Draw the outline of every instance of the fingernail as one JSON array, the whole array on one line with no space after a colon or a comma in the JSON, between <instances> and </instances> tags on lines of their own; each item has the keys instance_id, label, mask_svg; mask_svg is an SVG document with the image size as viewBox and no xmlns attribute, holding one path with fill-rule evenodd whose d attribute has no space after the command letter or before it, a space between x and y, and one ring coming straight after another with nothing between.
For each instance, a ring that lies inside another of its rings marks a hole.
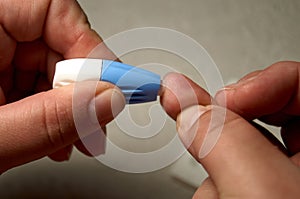
<instances>
[{"instance_id":1,"label":"fingernail","mask_svg":"<svg viewBox=\"0 0 300 199\"><path fill-rule=\"evenodd\" d=\"M251 82L257 78L262 72L263 71L255 71L245 76L235 83L229 85L224 88L225 90L229 90L239 86L247 84Z\"/></svg>"},{"instance_id":2,"label":"fingernail","mask_svg":"<svg viewBox=\"0 0 300 199\"><path fill-rule=\"evenodd\" d=\"M260 74L264 71L255 71L245 76L236 83L239 84L245 84L250 82L254 80L259 76L260 76Z\"/></svg>"},{"instance_id":3,"label":"fingernail","mask_svg":"<svg viewBox=\"0 0 300 199\"><path fill-rule=\"evenodd\" d=\"M100 123L100 125L104 125L106 124L115 118L123 109L125 105L125 101L124 97L121 93L121 92L115 89L108 89L100 93L92 100L91 101L89 107L89 111L90 117L93 123Z\"/></svg>"},{"instance_id":4,"label":"fingernail","mask_svg":"<svg viewBox=\"0 0 300 199\"><path fill-rule=\"evenodd\" d=\"M227 101L226 103L227 99L226 101L227 95L230 92L234 93L233 92L236 90L233 88L229 87L225 87L223 88L218 91L217 92L214 98L214 104L219 105L217 106L227 107Z\"/></svg>"},{"instance_id":5,"label":"fingernail","mask_svg":"<svg viewBox=\"0 0 300 199\"><path fill-rule=\"evenodd\" d=\"M163 80L163 88L162 86L163 92L169 89L170 93L170 94L174 95L174 99L178 101L180 108L183 109L192 105L194 105L198 104L198 99L194 89L191 81L190 81L184 76L180 74L175 73L171 73L167 75L166 75Z\"/></svg>"},{"instance_id":6,"label":"fingernail","mask_svg":"<svg viewBox=\"0 0 300 199\"><path fill-rule=\"evenodd\" d=\"M198 128L198 121L201 116L210 109L207 108L207 107L199 105L195 105L187 108L183 110L180 114L177 119L177 129L180 137L182 141L186 148L190 148L189 147L192 143L196 135Z\"/></svg>"}]
</instances>

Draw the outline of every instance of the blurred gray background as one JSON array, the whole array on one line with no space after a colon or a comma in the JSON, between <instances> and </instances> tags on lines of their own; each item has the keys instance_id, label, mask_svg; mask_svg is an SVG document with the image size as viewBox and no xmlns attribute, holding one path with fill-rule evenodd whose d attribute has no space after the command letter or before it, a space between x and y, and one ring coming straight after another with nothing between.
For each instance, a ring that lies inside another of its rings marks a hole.
<instances>
[{"instance_id":1,"label":"blurred gray background","mask_svg":"<svg viewBox=\"0 0 300 199\"><path fill-rule=\"evenodd\" d=\"M293 60L300 61L300 25L300 1L296 0L208 0L189 0L185 1L175 0L170 1L154 0L149 1L141 0L80 0L79 2L87 14L93 28L105 39L128 29L152 26L174 29L188 35L199 43L206 49L217 65L225 83L230 83L235 81L251 71L265 68L275 62L282 60ZM133 174L116 171L101 164L93 158L88 158L74 150L70 162L56 163L46 158L11 170L0 177L0 198L131 198L191 198L196 188L202 181L206 175L202 168L187 154L171 165L161 170L144 174ZM168 119L166 126L154 140L140 139L133 139L123 134L113 122L108 128L108 135L112 141L122 148L130 151L139 152L155 150L169 141L175 134L175 123ZM201 82L186 63L173 55L153 50L145 50L131 53L121 58L126 63L137 65L153 62L165 64L189 76L204 87ZM142 125L147 123L149 119L144 113L148 105L131 107L132 118ZM276 128L268 127L276 133Z\"/></svg>"}]
</instances>

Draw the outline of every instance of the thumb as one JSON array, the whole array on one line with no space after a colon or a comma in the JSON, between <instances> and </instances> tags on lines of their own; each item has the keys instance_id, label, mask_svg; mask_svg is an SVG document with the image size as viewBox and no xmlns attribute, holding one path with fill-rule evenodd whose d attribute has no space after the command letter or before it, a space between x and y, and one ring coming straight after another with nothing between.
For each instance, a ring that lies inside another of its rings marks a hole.
<instances>
[{"instance_id":1,"label":"thumb","mask_svg":"<svg viewBox=\"0 0 300 199\"><path fill-rule=\"evenodd\" d=\"M277 148L273 145L254 127L240 116L226 109L216 106L203 106L197 105L185 109L177 116L177 126L179 134L183 142L190 152L204 167L210 176L217 188L219 194L223 196L233 196L237 198L286 198L286 193L299 195L298 185L300 181L298 168Z\"/></svg>"},{"instance_id":2,"label":"thumb","mask_svg":"<svg viewBox=\"0 0 300 199\"><path fill-rule=\"evenodd\" d=\"M81 137L89 135L109 122L122 110L125 104L124 98L120 91L115 89L113 85L103 82L83 82L63 87L34 95L17 102L0 107L0 163L0 172L50 154L77 141ZM85 130L84 134L79 135L77 123L91 124L95 124ZM96 116L96 122L92 115Z\"/></svg>"}]
</instances>

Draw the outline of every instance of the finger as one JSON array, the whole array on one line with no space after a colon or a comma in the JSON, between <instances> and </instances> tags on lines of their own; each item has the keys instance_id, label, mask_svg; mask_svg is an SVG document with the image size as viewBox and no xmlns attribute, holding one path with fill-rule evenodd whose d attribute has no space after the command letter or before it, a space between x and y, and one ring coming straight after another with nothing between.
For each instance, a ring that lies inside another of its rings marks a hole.
<instances>
[{"instance_id":1,"label":"finger","mask_svg":"<svg viewBox=\"0 0 300 199\"><path fill-rule=\"evenodd\" d=\"M104 125L102 125L102 128L93 128L97 130L93 130L86 136L80 136L81 139L76 142L75 145L80 151L89 156L97 156L103 154L104 155L106 142L105 129ZM94 110L98 107L104 107L108 105L102 100L94 100L93 104L89 106L91 114L97 117L102 119L105 123L103 124L107 124L110 120L106 120L102 118L106 118L106 113L101 111ZM89 123L86 122L81 120L77 122L77 121L75 117L75 120L77 123L77 127L76 125L78 131L82 131L84 133L87 129L91 128L90 127ZM113 115L114 116L120 112L120 109L124 107L123 106L120 108L115 105L111 105L112 116ZM73 103L81 103L82 94L77 92L74 97L73 99ZM82 88L76 88L81 90L83 89L87 89L84 87ZM81 112L76 113L81 117ZM117 103L111 103L114 104L118 104L119 102ZM117 109L116 111L114 110Z\"/></svg>"},{"instance_id":2,"label":"finger","mask_svg":"<svg viewBox=\"0 0 300 199\"><path fill-rule=\"evenodd\" d=\"M55 161L60 162L69 160L73 149L73 145L69 145L47 156L51 159Z\"/></svg>"},{"instance_id":3,"label":"finger","mask_svg":"<svg viewBox=\"0 0 300 199\"><path fill-rule=\"evenodd\" d=\"M26 72L33 72L37 73L38 72L46 74L47 70L47 56L50 50L51 51L41 38L33 41L27 42L18 43L16 50L14 55L13 64L16 69L16 70Z\"/></svg>"},{"instance_id":4,"label":"finger","mask_svg":"<svg viewBox=\"0 0 300 199\"><path fill-rule=\"evenodd\" d=\"M191 80L183 75L175 73L170 73L164 77L162 90L160 96L160 100L163 107L168 114L175 120L177 116L181 111L183 109L189 106L197 104L206 105L211 104L211 98L209 94L203 89Z\"/></svg>"},{"instance_id":5,"label":"finger","mask_svg":"<svg viewBox=\"0 0 300 199\"><path fill-rule=\"evenodd\" d=\"M0 107L0 147L0 163L1 161L0 171L4 171L15 166L34 160L53 153L62 148L74 143L78 139L96 131L113 119L115 115L121 111L125 104L124 96L113 85L102 82L84 82L73 85L63 87L34 95L17 102ZM84 131L81 130L84 126Z\"/></svg>"},{"instance_id":6,"label":"finger","mask_svg":"<svg viewBox=\"0 0 300 199\"><path fill-rule=\"evenodd\" d=\"M15 69L15 76L14 89L21 91L32 92L32 91L36 92L45 90L45 82L50 86L53 78L55 65L57 62L63 59L61 55L51 49L49 49L47 45L40 39L31 42L27 42L19 43L16 50L13 61L13 66ZM42 80L41 77L46 77Z\"/></svg>"},{"instance_id":7,"label":"finger","mask_svg":"<svg viewBox=\"0 0 300 199\"><path fill-rule=\"evenodd\" d=\"M51 0L53 1L45 0L36 1L34 0L22 1L22 3L17 0L4 0L0 2L0 7L3 12L0 13L0 18L3 25L3 29L16 41L33 41L41 37L43 37L50 48L63 55L65 59L69 58L87 56L94 47L103 41L96 32L91 29L86 16L77 1L73 0ZM116 58L110 50L104 45L102 45L99 56L103 58L112 59Z\"/></svg>"},{"instance_id":8,"label":"finger","mask_svg":"<svg viewBox=\"0 0 300 199\"><path fill-rule=\"evenodd\" d=\"M77 140L74 144L79 151L88 156L93 157L98 156L105 153L106 139L106 135L105 137L106 131L106 127L102 125L101 128L96 130L97 131L89 134L90 135L85 136L81 136L79 140ZM106 104L102 104L103 101L98 101L98 103L94 105L96 106L94 107L99 107L106 106ZM61 151L64 152L64 156L60 152L58 156L62 156L66 158L68 154L63 150ZM98 114L98 118L103 118L106 116L100 113L103 113L101 112L99 113ZM114 109L116 108L112 108L114 118L118 112L118 109L114 115ZM54 158L50 156L51 160L52 159ZM110 121L108 121L104 123L108 123ZM96 112L95 110L92 111Z\"/></svg>"},{"instance_id":9,"label":"finger","mask_svg":"<svg viewBox=\"0 0 300 199\"><path fill-rule=\"evenodd\" d=\"M48 70L48 68L54 68L56 62L62 59L60 55L50 49L40 40L36 40L32 42L25 42L18 45L15 54L13 62L14 72L14 87L10 89L16 92L23 93L23 95L19 96L19 99L31 95L37 92L48 90L52 87L50 82L52 82L52 76L53 70ZM15 100L19 100L17 99L11 99L11 101Z\"/></svg>"},{"instance_id":10,"label":"finger","mask_svg":"<svg viewBox=\"0 0 300 199\"><path fill-rule=\"evenodd\" d=\"M106 139L105 135L103 131L105 131L105 128L103 128L102 131L96 132L81 139L76 142L75 143L76 148L84 154L91 157L95 157L105 153Z\"/></svg>"},{"instance_id":11,"label":"finger","mask_svg":"<svg viewBox=\"0 0 300 199\"><path fill-rule=\"evenodd\" d=\"M259 131L240 116L228 110L224 113L224 108L213 106L193 106L186 109L178 115L177 122L179 135L187 147L187 141L192 141L188 148L190 152L204 167L215 184L218 188L219 193L227 194L239 198L267 198L282 198L287 191L292 194L300 194L297 185L300 181L298 168L276 147L267 140ZM205 156L201 155L202 151L206 151L205 147L209 147L210 151ZM291 184L288 188L282 178L288 179ZM211 137L207 140L210 135L216 135L216 137ZM214 138L216 142L211 142ZM208 146L212 143L214 146ZM286 191L282 187L287 189Z\"/></svg>"},{"instance_id":12,"label":"finger","mask_svg":"<svg viewBox=\"0 0 300 199\"><path fill-rule=\"evenodd\" d=\"M45 20L46 21L45 25L44 36L49 46L55 50L63 55L66 59L74 57L87 56L96 46L102 42L102 40L96 32L92 30L85 14L80 7L77 1L71 0L62 1L58 0L52 0L49 6L48 13ZM115 55L103 44L98 50L98 54L101 58L110 59L116 59Z\"/></svg>"},{"instance_id":13,"label":"finger","mask_svg":"<svg viewBox=\"0 0 300 199\"><path fill-rule=\"evenodd\" d=\"M163 88L161 94L161 102L164 108L168 114L172 115L172 118L176 119L181 110L191 105L196 104L206 105L210 103L209 94L203 89L193 82L188 78L182 75L174 73L170 73L164 78L163 83ZM270 142L279 147L279 149L286 153L286 148L266 129L259 125L254 122L250 123L255 126ZM259 72L254 72L245 77L244 79L250 78L256 75Z\"/></svg>"},{"instance_id":14,"label":"finger","mask_svg":"<svg viewBox=\"0 0 300 199\"><path fill-rule=\"evenodd\" d=\"M16 46L16 41L12 38L9 35L5 30L1 24L0 26L0 38L1 42L0 49L0 54L3 58L0 59L0 72L4 72L2 71L5 70L10 66L11 62L12 61ZM1 6L1 1L0 3L0 8ZM2 8L1 10L3 10Z\"/></svg>"},{"instance_id":15,"label":"finger","mask_svg":"<svg viewBox=\"0 0 300 199\"><path fill-rule=\"evenodd\" d=\"M300 64L297 62L279 62L262 71L253 73L244 78L236 84L230 85L224 89L218 92L215 98L218 104L226 107L250 120L255 118L259 118L265 115L264 119L269 123L279 124L289 119L289 115L296 115L300 114L300 93L298 88L299 82L299 70Z\"/></svg>"},{"instance_id":16,"label":"finger","mask_svg":"<svg viewBox=\"0 0 300 199\"><path fill-rule=\"evenodd\" d=\"M81 138L81 139L76 141L74 144L79 151L86 155L91 157L95 157L105 153L106 139L104 132L100 131L91 134ZM74 145L70 145L48 156L53 160L56 161L65 161L70 159L71 153ZM105 131L105 127L102 127L102 130Z\"/></svg>"},{"instance_id":17,"label":"finger","mask_svg":"<svg viewBox=\"0 0 300 199\"><path fill-rule=\"evenodd\" d=\"M21 2L17 0L4 0L0 2L0 6L2 11L0 15L1 23L6 32L13 38L18 41L30 41L34 40L38 38L42 35L44 21L46 17L48 8L51 2L52 1L45 0L35 1L31 0L27 1L23 1Z\"/></svg>"},{"instance_id":18,"label":"finger","mask_svg":"<svg viewBox=\"0 0 300 199\"><path fill-rule=\"evenodd\" d=\"M218 192L218 191L214 183L210 177L209 177L205 179L199 188L198 188L193 197L193 199L219 199Z\"/></svg>"}]
</instances>

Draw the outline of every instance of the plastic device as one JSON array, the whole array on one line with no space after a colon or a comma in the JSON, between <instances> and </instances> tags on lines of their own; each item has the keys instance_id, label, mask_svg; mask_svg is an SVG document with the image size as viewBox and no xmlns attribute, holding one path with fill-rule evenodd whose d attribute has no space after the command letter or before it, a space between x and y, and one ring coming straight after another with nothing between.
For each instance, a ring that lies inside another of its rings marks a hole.
<instances>
[{"instance_id":1,"label":"plastic device","mask_svg":"<svg viewBox=\"0 0 300 199\"><path fill-rule=\"evenodd\" d=\"M82 58L72 59L61 61L56 64L56 69L53 82L53 88L57 88L63 86L79 81L83 81L90 80L97 81L97 80L109 82L115 85L120 88L125 97L128 104L132 104L148 102L156 100L160 87L161 80L159 75L149 71L118 62L114 61L98 59Z\"/></svg>"}]
</instances>

